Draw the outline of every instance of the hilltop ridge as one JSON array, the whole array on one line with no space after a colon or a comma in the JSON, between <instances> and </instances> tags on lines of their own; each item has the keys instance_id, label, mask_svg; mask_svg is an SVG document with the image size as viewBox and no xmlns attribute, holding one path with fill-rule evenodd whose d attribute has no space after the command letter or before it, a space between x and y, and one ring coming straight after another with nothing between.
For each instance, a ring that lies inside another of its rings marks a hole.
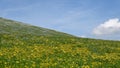
<instances>
[{"instance_id":1,"label":"hilltop ridge","mask_svg":"<svg viewBox=\"0 0 120 68\"><path fill-rule=\"evenodd\" d=\"M47 44L52 45L58 45L66 43L70 43L72 39L76 39L78 37L69 34L53 30L41 27L35 26L28 24L12 20L3 18L0 18L0 39L1 45L4 45L6 47L10 47L14 45L15 43L15 46L17 41L17 44L22 45L24 45L22 44L23 42L25 46L26 45L30 45L34 44L39 45ZM72 42L72 43L76 43L74 42L76 41ZM48 40L47 42L45 41ZM54 44L53 42L54 40Z\"/></svg>"},{"instance_id":2,"label":"hilltop ridge","mask_svg":"<svg viewBox=\"0 0 120 68\"><path fill-rule=\"evenodd\" d=\"M74 35L72 35L65 33L53 30L41 27L35 26L28 24L16 21L15 21L8 19L7 19L0 17L0 33L11 34L16 34L20 35L21 34L28 34L42 36L68 36L72 37Z\"/></svg>"}]
</instances>

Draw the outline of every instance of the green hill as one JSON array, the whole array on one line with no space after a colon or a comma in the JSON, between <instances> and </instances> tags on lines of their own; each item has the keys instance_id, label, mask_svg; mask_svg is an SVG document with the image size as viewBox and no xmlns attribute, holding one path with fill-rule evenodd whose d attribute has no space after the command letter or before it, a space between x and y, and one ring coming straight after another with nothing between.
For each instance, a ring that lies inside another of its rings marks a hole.
<instances>
[{"instance_id":1,"label":"green hill","mask_svg":"<svg viewBox=\"0 0 120 68\"><path fill-rule=\"evenodd\" d=\"M20 41L27 45L38 44L46 44L51 43L51 45L53 45L55 44L51 42L53 41L57 41L55 43L57 42L60 43L58 42L65 43L67 39L68 40L71 40L67 38L69 37L70 38L74 38L76 37L65 33L64 33L53 30L48 29L40 27L34 26L20 22L15 21L7 19L1 18L0 19L0 35L3 42L3 40L5 41L0 44L4 44L2 45L9 47L7 46L13 46L11 45L16 44L17 41ZM47 39L50 41L48 42L45 41L45 40L44 41L42 37L44 37L44 39ZM12 42L8 43L10 42L8 41L14 41ZM21 43L18 42L20 46ZM5 44L9 44L7 45L3 45Z\"/></svg>"},{"instance_id":2,"label":"green hill","mask_svg":"<svg viewBox=\"0 0 120 68\"><path fill-rule=\"evenodd\" d=\"M0 18L0 68L120 68L120 42L118 41L99 40L92 39L86 38L82 38L76 37L72 35L60 32L53 30L48 29L40 27L34 26L27 24L11 20L2 18Z\"/></svg>"},{"instance_id":3,"label":"green hill","mask_svg":"<svg viewBox=\"0 0 120 68\"><path fill-rule=\"evenodd\" d=\"M36 35L41 36L39 35L46 36L46 35L49 36L70 36L70 35L63 33L57 31L44 28L40 27L34 26L20 22L15 21L7 19L1 18L0 19L0 33L11 34L15 34L20 35L27 34Z\"/></svg>"}]
</instances>

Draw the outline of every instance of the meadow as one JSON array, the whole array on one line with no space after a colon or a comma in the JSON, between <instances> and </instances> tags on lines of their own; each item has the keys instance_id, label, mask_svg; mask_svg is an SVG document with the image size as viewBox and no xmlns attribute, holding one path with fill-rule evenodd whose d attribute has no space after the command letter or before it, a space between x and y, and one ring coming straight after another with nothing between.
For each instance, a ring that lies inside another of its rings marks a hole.
<instances>
[{"instance_id":1,"label":"meadow","mask_svg":"<svg viewBox=\"0 0 120 68\"><path fill-rule=\"evenodd\" d=\"M0 68L120 68L120 42L118 41L97 40L93 39L83 38L72 37L60 36L43 36L27 35L20 35L4 34L0 34Z\"/></svg>"},{"instance_id":2,"label":"meadow","mask_svg":"<svg viewBox=\"0 0 120 68\"><path fill-rule=\"evenodd\" d=\"M40 27L38 27L23 23L7 19L1 18L0 19L0 68L120 68L120 41L97 40L93 39L85 38L81 38L77 37L64 33L53 30L48 29Z\"/></svg>"}]
</instances>

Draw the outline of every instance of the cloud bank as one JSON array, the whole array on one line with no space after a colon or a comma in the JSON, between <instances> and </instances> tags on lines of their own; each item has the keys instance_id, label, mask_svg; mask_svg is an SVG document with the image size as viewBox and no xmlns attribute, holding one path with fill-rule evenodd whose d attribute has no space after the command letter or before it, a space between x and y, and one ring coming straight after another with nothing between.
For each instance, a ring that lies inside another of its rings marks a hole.
<instances>
[{"instance_id":1,"label":"cloud bank","mask_svg":"<svg viewBox=\"0 0 120 68\"><path fill-rule=\"evenodd\" d=\"M114 35L119 34L120 34L120 22L118 18L113 18L115 19L110 19L102 24L101 24L95 28L94 27L93 34L96 35L111 35L116 34Z\"/></svg>"}]
</instances>

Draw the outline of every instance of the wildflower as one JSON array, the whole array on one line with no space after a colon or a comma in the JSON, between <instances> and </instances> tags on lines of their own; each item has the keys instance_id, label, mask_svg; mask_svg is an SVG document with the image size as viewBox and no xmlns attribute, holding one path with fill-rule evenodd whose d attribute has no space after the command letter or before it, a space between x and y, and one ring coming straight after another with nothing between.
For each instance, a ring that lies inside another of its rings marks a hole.
<instances>
[{"instance_id":1,"label":"wildflower","mask_svg":"<svg viewBox=\"0 0 120 68\"><path fill-rule=\"evenodd\" d=\"M90 66L88 65L83 65L82 68L90 68Z\"/></svg>"}]
</instances>

